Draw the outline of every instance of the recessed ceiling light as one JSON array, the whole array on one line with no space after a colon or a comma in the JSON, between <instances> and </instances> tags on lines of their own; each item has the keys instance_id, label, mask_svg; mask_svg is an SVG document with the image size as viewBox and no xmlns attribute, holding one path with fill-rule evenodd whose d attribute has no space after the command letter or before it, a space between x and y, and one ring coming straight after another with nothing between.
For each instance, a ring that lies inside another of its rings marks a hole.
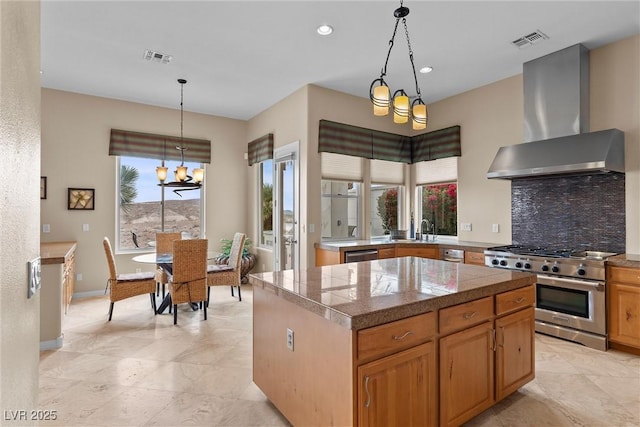
<instances>
[{"instance_id":1,"label":"recessed ceiling light","mask_svg":"<svg viewBox=\"0 0 640 427\"><path fill-rule=\"evenodd\" d=\"M317 33L320 35L325 36L329 35L333 32L333 28L329 25L320 25L317 29Z\"/></svg>"},{"instance_id":2,"label":"recessed ceiling light","mask_svg":"<svg viewBox=\"0 0 640 427\"><path fill-rule=\"evenodd\" d=\"M424 74L429 73L432 71L433 71L433 67L429 66L425 66L419 70L419 72Z\"/></svg>"}]
</instances>

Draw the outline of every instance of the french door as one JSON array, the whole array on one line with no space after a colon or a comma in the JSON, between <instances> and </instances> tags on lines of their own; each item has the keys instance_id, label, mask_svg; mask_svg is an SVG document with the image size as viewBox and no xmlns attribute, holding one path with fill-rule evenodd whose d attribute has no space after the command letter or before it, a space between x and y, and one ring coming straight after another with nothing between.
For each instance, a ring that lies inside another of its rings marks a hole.
<instances>
[{"instance_id":1,"label":"french door","mask_svg":"<svg viewBox=\"0 0 640 427\"><path fill-rule=\"evenodd\" d=\"M274 257L275 271L291 269L297 269L299 265L299 197L298 193L299 173L298 160L299 142L295 142L275 150L274 156L275 182L274 201L275 221Z\"/></svg>"}]
</instances>

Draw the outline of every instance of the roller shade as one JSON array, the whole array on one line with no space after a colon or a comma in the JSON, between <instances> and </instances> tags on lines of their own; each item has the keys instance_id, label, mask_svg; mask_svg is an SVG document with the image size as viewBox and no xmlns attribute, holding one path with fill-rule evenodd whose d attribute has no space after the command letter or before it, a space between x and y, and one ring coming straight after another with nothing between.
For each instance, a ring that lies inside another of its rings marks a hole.
<instances>
[{"instance_id":1,"label":"roller shade","mask_svg":"<svg viewBox=\"0 0 640 427\"><path fill-rule=\"evenodd\" d=\"M274 147L274 138L272 132L248 143L248 164L249 166L269 159L273 159Z\"/></svg>"},{"instance_id":2,"label":"roller shade","mask_svg":"<svg viewBox=\"0 0 640 427\"><path fill-rule=\"evenodd\" d=\"M453 182L457 181L458 172L457 169L458 157L449 157L430 161L420 162L415 164L416 170L416 185L421 185L438 183Z\"/></svg>"},{"instance_id":3,"label":"roller shade","mask_svg":"<svg viewBox=\"0 0 640 427\"><path fill-rule=\"evenodd\" d=\"M161 135L137 132L115 129L111 129L109 149L109 155L151 158L161 160L181 160L180 151L175 148L182 145L187 148L184 152L184 160L192 162L205 163L211 163L211 141L205 140Z\"/></svg>"},{"instance_id":4,"label":"roller shade","mask_svg":"<svg viewBox=\"0 0 640 427\"><path fill-rule=\"evenodd\" d=\"M371 167L371 182L379 184L395 184L404 185L404 163L395 162L380 160L372 160L370 165Z\"/></svg>"},{"instance_id":5,"label":"roller shade","mask_svg":"<svg viewBox=\"0 0 640 427\"><path fill-rule=\"evenodd\" d=\"M360 182L363 180L362 175L362 158L358 157L324 152L319 154L321 155L321 175L323 179L328 179Z\"/></svg>"}]
</instances>

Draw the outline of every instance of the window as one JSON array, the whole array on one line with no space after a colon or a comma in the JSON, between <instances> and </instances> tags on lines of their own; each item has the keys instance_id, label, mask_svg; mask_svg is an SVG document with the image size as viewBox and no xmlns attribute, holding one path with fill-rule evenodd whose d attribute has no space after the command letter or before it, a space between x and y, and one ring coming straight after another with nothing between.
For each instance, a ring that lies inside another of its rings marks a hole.
<instances>
[{"instance_id":1,"label":"window","mask_svg":"<svg viewBox=\"0 0 640 427\"><path fill-rule=\"evenodd\" d=\"M371 220L371 237L380 237L391 234L391 230L397 230L399 227L403 202L402 197L403 187L399 186L378 184L372 184L370 189L371 203L370 222Z\"/></svg>"},{"instance_id":2,"label":"window","mask_svg":"<svg viewBox=\"0 0 640 427\"><path fill-rule=\"evenodd\" d=\"M161 164L159 160L146 158L122 156L118 160L117 207L119 205L117 223L117 250L134 250L138 248L149 250L153 248L156 232L162 231L162 207L161 203L163 189L165 202L164 213L164 231L178 231L193 237L201 237L203 225L202 210L202 190L192 190L176 192L171 188L160 186L154 169ZM179 165L179 161L165 161L165 165L172 171ZM189 171L204 165L194 162L184 162Z\"/></svg>"},{"instance_id":3,"label":"window","mask_svg":"<svg viewBox=\"0 0 640 427\"><path fill-rule=\"evenodd\" d=\"M360 222L360 183L351 181L323 180L321 182L322 189L321 192L321 235L322 239L355 239L360 237L362 227L359 226Z\"/></svg>"},{"instance_id":4,"label":"window","mask_svg":"<svg viewBox=\"0 0 640 427\"><path fill-rule=\"evenodd\" d=\"M418 219L427 219L437 235L457 236L457 165L458 157L449 157L430 161L420 162L416 164L417 201ZM420 222L416 227L416 232L421 231Z\"/></svg>"},{"instance_id":5,"label":"window","mask_svg":"<svg viewBox=\"0 0 640 427\"><path fill-rule=\"evenodd\" d=\"M269 159L260 163L259 180L258 188L261 189L259 196L259 206L261 206L259 227L260 241L260 246L267 247L273 247L273 160Z\"/></svg>"}]
</instances>

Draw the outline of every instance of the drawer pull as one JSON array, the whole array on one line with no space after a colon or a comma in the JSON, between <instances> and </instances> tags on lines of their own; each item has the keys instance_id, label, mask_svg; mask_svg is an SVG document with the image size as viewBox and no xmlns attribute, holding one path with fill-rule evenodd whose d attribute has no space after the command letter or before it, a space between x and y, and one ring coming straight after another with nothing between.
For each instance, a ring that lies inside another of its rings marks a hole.
<instances>
[{"instance_id":1,"label":"drawer pull","mask_svg":"<svg viewBox=\"0 0 640 427\"><path fill-rule=\"evenodd\" d=\"M466 320L469 320L476 316L479 313L476 311L472 312L467 312L463 314L463 318Z\"/></svg>"},{"instance_id":2,"label":"drawer pull","mask_svg":"<svg viewBox=\"0 0 640 427\"><path fill-rule=\"evenodd\" d=\"M366 376L365 379L365 389L367 396L367 400L365 403L365 408L369 408L371 401L371 396L368 387L369 380L369 376Z\"/></svg>"},{"instance_id":3,"label":"drawer pull","mask_svg":"<svg viewBox=\"0 0 640 427\"><path fill-rule=\"evenodd\" d=\"M517 304L523 303L525 301L525 297L520 297L513 301Z\"/></svg>"},{"instance_id":4,"label":"drawer pull","mask_svg":"<svg viewBox=\"0 0 640 427\"><path fill-rule=\"evenodd\" d=\"M407 331L401 336L394 335L391 337L395 340L401 340L405 338L409 335L411 335L414 333L411 331Z\"/></svg>"}]
</instances>

